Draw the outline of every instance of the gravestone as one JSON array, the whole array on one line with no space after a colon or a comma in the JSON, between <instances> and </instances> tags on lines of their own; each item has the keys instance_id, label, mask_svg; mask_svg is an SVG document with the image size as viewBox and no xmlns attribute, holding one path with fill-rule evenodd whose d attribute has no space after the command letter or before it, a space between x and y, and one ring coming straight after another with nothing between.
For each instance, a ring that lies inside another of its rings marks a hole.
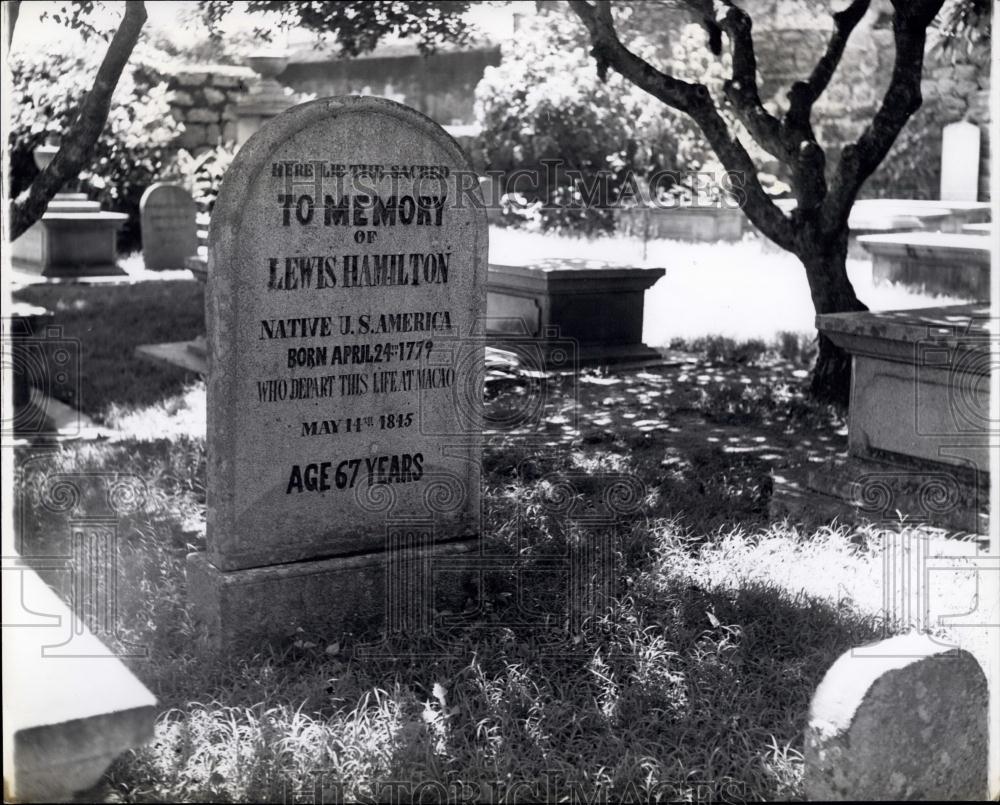
<instances>
[{"instance_id":1,"label":"gravestone","mask_svg":"<svg viewBox=\"0 0 1000 805\"><path fill-rule=\"evenodd\" d=\"M945 802L955 800L978 801L988 797L988 692L986 676L973 654L938 643L928 635L914 633L891 638L843 654L826 673L812 700L805 738L804 798L809 801L934 800Z\"/></svg>"},{"instance_id":2,"label":"gravestone","mask_svg":"<svg viewBox=\"0 0 1000 805\"><path fill-rule=\"evenodd\" d=\"M193 198L187 190L177 184L157 183L147 188L140 201L140 209L144 265L149 270L183 269L187 258L196 254L198 245L196 226L196 206Z\"/></svg>"},{"instance_id":3,"label":"gravestone","mask_svg":"<svg viewBox=\"0 0 1000 805\"><path fill-rule=\"evenodd\" d=\"M958 121L944 127L942 131L942 154L939 198L946 201L976 201L978 197L981 136L979 127L967 121Z\"/></svg>"},{"instance_id":4,"label":"gravestone","mask_svg":"<svg viewBox=\"0 0 1000 805\"><path fill-rule=\"evenodd\" d=\"M441 563L478 550L484 339L476 333L485 317L488 230L478 181L461 149L437 124L405 106L377 97L319 99L293 108L265 123L240 151L226 175L210 223L207 316L209 346L207 553L189 556L189 584L196 607L220 646L237 647L286 636L300 627L334 631L377 622L396 630L426 625L435 593L456 600L469 573L443 571Z\"/></svg>"}]
</instances>

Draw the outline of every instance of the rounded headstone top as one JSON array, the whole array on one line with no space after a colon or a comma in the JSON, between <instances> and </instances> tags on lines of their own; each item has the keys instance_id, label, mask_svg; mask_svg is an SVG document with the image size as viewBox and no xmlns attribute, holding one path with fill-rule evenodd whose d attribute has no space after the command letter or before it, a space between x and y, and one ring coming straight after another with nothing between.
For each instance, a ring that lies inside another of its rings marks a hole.
<instances>
[{"instance_id":1,"label":"rounded headstone top","mask_svg":"<svg viewBox=\"0 0 1000 805\"><path fill-rule=\"evenodd\" d=\"M245 211L245 203L259 172L276 159L283 158L276 150L295 137L297 147L302 147L312 139L316 150L326 150L329 160L336 161L341 144L330 141L329 122L344 120L345 134L359 129L363 132L351 145L377 155L390 145L390 124L409 128L433 143L441 151L428 161L448 163L454 172L475 178L475 187L464 188L463 193L471 200L470 211L484 220L486 213L477 174L468 156L455 139L436 122L416 110L391 100L378 97L353 95L321 98L294 106L267 121L238 151L224 178L212 215L209 241L219 244L223 242L225 228L232 232ZM324 130L310 137L310 130L322 125ZM396 146L403 145L404 138L397 138ZM369 124L358 118L371 117ZM404 144L416 145L412 138Z\"/></svg>"}]
</instances>

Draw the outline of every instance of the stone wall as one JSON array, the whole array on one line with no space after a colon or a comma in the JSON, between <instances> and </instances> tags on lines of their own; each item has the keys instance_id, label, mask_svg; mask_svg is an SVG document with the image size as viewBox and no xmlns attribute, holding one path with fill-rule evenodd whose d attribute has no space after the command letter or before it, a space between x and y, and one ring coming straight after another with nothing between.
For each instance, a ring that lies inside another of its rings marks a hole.
<instances>
[{"instance_id":1,"label":"stone wall","mask_svg":"<svg viewBox=\"0 0 1000 805\"><path fill-rule=\"evenodd\" d=\"M412 48L343 60L313 51L296 54L278 81L298 92L318 95L373 94L392 98L413 107L443 125L473 123L474 90L486 66L500 64L499 47L442 52L426 57L412 54ZM929 45L922 84L923 106L910 121L888 157L862 189L862 197L936 198L939 192L942 127L966 118L983 130L980 159L980 199L989 200L989 127L990 53L987 45L968 53L963 45L949 54ZM818 139L828 150L828 167L834 168L841 145L854 141L872 119L890 79L894 54L889 0L878 0L853 33L836 74L814 109L813 120ZM743 0L754 21L754 35L761 76L762 97L772 111L782 112L787 106L786 94L793 81L806 77L825 48L832 24L829 14L815 6L828 6L831 0ZM222 141L236 140L235 102L256 77L249 68L224 65L144 65L152 78L169 82L171 114L186 126L177 146L198 154ZM685 23L688 14L678 12L676 24Z\"/></svg>"},{"instance_id":2,"label":"stone wall","mask_svg":"<svg viewBox=\"0 0 1000 805\"><path fill-rule=\"evenodd\" d=\"M177 138L177 146L197 155L222 143L236 140L236 103L256 77L253 71L246 67L226 65L143 64L141 68L152 82L166 81L169 93L169 101L172 117L184 124L184 132Z\"/></svg>"},{"instance_id":3,"label":"stone wall","mask_svg":"<svg viewBox=\"0 0 1000 805\"><path fill-rule=\"evenodd\" d=\"M947 53L932 44L932 35L925 56L924 76L921 87L924 104L907 125L890 154L862 190L862 196L937 198L939 193L942 127L964 118L979 125L983 133L980 157L980 200L989 199L989 115L990 57L988 44L967 53L964 43ZM853 33L835 76L814 109L813 122L819 141L828 149L828 166L835 166L841 146L855 140L871 120L891 78L895 50L891 28L892 10L888 0L877 0ZM819 55L824 52L831 27L830 14L817 12L816 5L831 5L800 0L745 0L743 5L754 18L754 36L762 83L762 95L774 111L787 109L786 93L793 81L808 76Z\"/></svg>"},{"instance_id":4,"label":"stone wall","mask_svg":"<svg viewBox=\"0 0 1000 805\"><path fill-rule=\"evenodd\" d=\"M949 54L934 46L931 32L926 50L924 76L921 86L924 104L908 123L887 158L861 190L862 197L937 198L939 194L942 127L965 118L979 125L982 132L980 160L980 200L989 199L989 99L991 62L988 44L968 53L964 41ZM890 0L873 0L870 10L854 30L832 81L813 109L813 123L819 142L826 148L828 170L835 168L842 146L856 140L874 116L891 77L895 51L892 30L892 8ZM830 10L844 8L843 0L742 0L740 5L751 15L762 99L771 112L782 114L787 108L787 94L793 82L806 78L825 49L833 26ZM690 11L680 4L660 10L660 29L668 32L694 20ZM573 14L560 0L544 0L542 6L549 13ZM765 171L782 175L776 163L762 166ZM669 33L658 37L667 44L675 40Z\"/></svg>"}]
</instances>

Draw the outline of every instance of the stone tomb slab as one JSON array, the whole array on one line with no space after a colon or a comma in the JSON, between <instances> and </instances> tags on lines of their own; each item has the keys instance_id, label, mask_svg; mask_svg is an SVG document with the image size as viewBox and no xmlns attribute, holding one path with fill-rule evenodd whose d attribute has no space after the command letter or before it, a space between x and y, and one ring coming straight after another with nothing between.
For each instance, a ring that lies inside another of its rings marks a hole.
<instances>
[{"instance_id":1,"label":"stone tomb slab","mask_svg":"<svg viewBox=\"0 0 1000 805\"><path fill-rule=\"evenodd\" d=\"M989 382L991 335L988 329L989 305L972 304L908 310L818 315L816 327L853 357L853 377L848 437L850 454L862 458L888 454L968 468L988 474Z\"/></svg>"},{"instance_id":2,"label":"stone tomb slab","mask_svg":"<svg viewBox=\"0 0 1000 805\"><path fill-rule=\"evenodd\" d=\"M548 259L521 266L490 264L487 330L492 341L515 350L533 340L549 350L572 353L581 364L607 364L660 359L659 353L642 342L644 295L666 272L661 268L638 268L580 259Z\"/></svg>"},{"instance_id":3,"label":"stone tomb slab","mask_svg":"<svg viewBox=\"0 0 1000 805\"><path fill-rule=\"evenodd\" d=\"M488 229L477 179L461 149L437 124L405 106L375 97L326 98L297 106L268 122L239 152L223 183L211 220L208 281L208 553L190 560L192 595L223 644L234 634L224 615L242 609L232 596L264 596L282 612L269 623L343 623L343 614L313 608L293 580L326 577L344 608L364 607L367 573L352 573L331 560L388 568L404 550L411 567L426 568L443 543L478 538L484 338L475 334L485 318ZM244 623L238 641L254 634Z\"/></svg>"},{"instance_id":4,"label":"stone tomb slab","mask_svg":"<svg viewBox=\"0 0 1000 805\"><path fill-rule=\"evenodd\" d=\"M189 191L179 185L166 183L156 183L147 188L140 201L140 210L144 263L146 268L152 270L179 269L185 267L185 259L197 253L198 245L196 222L197 207Z\"/></svg>"},{"instance_id":5,"label":"stone tomb slab","mask_svg":"<svg viewBox=\"0 0 1000 805\"><path fill-rule=\"evenodd\" d=\"M740 208L719 204L713 206L640 207L618 211L616 226L617 231L624 234L651 239L671 239L698 242L733 242L741 239L744 225L744 214Z\"/></svg>"},{"instance_id":6,"label":"stone tomb slab","mask_svg":"<svg viewBox=\"0 0 1000 805\"><path fill-rule=\"evenodd\" d=\"M892 282L923 289L927 292L984 300L988 298L990 286L990 241L978 235L931 232L909 232L861 236L857 241L872 255L873 277L876 284Z\"/></svg>"},{"instance_id":7,"label":"stone tomb slab","mask_svg":"<svg viewBox=\"0 0 1000 805\"><path fill-rule=\"evenodd\" d=\"M980 304L898 311L831 314L817 316L817 329L852 355L853 371L848 430L848 453L820 466L809 466L776 478L770 513L775 520L787 516L809 525L823 519L865 520L883 526L898 524L901 516L909 523L924 523L956 532L987 533L990 483L989 444L999 434L989 418L990 348L996 336L988 331L989 306Z\"/></svg>"},{"instance_id":8,"label":"stone tomb slab","mask_svg":"<svg viewBox=\"0 0 1000 805\"><path fill-rule=\"evenodd\" d=\"M22 802L70 801L74 794L93 787L118 755L153 738L157 704L153 695L31 568L16 555L4 574L4 779L5 801Z\"/></svg>"}]
</instances>

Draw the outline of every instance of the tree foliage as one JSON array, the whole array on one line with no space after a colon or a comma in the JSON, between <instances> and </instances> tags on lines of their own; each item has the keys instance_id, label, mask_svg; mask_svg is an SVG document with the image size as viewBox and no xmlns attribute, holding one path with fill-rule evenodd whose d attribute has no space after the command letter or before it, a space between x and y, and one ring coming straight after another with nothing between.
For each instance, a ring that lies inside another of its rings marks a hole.
<instances>
[{"instance_id":1,"label":"tree foliage","mask_svg":"<svg viewBox=\"0 0 1000 805\"><path fill-rule=\"evenodd\" d=\"M126 69L113 94L105 126L83 164L76 181L79 189L100 202L107 209L129 213L129 225L123 234L126 246L138 245L138 204L144 189L158 178L161 169L183 127L171 117L166 84L150 84L137 80L132 70ZM13 84L9 143L11 195L16 196L28 189L39 173L33 159L33 151L52 135L62 135L68 131L79 110L80 98L85 97L92 83L100 57L99 51L57 47L13 54L10 61Z\"/></svg>"},{"instance_id":2,"label":"tree foliage","mask_svg":"<svg viewBox=\"0 0 1000 805\"><path fill-rule=\"evenodd\" d=\"M943 50L953 50L962 46L969 50L982 43L989 43L991 35L993 0L947 0L937 23L938 43Z\"/></svg>"},{"instance_id":3,"label":"tree foliage","mask_svg":"<svg viewBox=\"0 0 1000 805\"><path fill-rule=\"evenodd\" d=\"M527 202L541 202L536 208L543 228L587 232L612 230L616 200L630 191L630 178L647 181L655 175L660 177L657 190L666 192L683 182L682 171L698 171L709 167L715 158L691 120L677 111L657 108L642 91L616 74L602 81L588 67L590 59L586 31L575 19L562 14L546 14L527 19L519 28L517 37L504 45L501 65L487 69L476 91L476 116L483 130L484 147L490 168L504 172L513 183L508 189L524 195ZM687 26L672 54L674 64L701 60L703 35L696 26ZM721 67L706 64L709 74L721 75ZM657 50L650 42L645 48L652 58ZM517 182L518 173L529 181Z\"/></svg>"},{"instance_id":4,"label":"tree foliage","mask_svg":"<svg viewBox=\"0 0 1000 805\"><path fill-rule=\"evenodd\" d=\"M388 37L414 38L421 53L431 53L443 42L466 43L471 32L464 16L470 3L439 0L348 0L342 1L317 0L290 3L283 0L249 0L245 10L251 14L270 16L282 28L300 27L323 35L332 34L343 56L353 56L372 51L381 40ZM199 6L209 29L219 35L222 21L235 9L232 3L219 0L200 0ZM255 32L265 42L271 40L273 28L261 24Z\"/></svg>"},{"instance_id":5,"label":"tree foliage","mask_svg":"<svg viewBox=\"0 0 1000 805\"><path fill-rule=\"evenodd\" d=\"M112 96L138 40L147 16L142 0L127 0L121 22L103 53L90 89L84 96L68 127L63 133L62 144L49 165L37 175L26 190L15 198L11 206L10 225L10 237L16 239L41 217L48 203L64 184L75 179L89 162L94 148L108 119ZM93 4L85 3L78 6L68 5L68 25L79 28L78 22Z\"/></svg>"}]
</instances>

